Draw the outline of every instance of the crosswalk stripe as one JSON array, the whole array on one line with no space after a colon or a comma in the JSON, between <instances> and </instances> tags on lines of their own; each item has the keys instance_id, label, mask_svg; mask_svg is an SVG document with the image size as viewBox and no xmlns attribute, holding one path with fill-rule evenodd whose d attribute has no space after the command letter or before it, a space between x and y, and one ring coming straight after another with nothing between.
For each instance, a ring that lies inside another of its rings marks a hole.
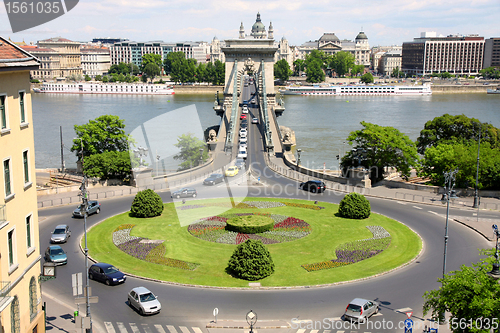
<instances>
[{"instance_id":1,"label":"crosswalk stripe","mask_svg":"<svg viewBox=\"0 0 500 333\"><path fill-rule=\"evenodd\" d=\"M140 331L136 324L134 323L129 323L129 324L131 328L133 333L140 333Z\"/></svg>"},{"instance_id":2,"label":"crosswalk stripe","mask_svg":"<svg viewBox=\"0 0 500 333\"><path fill-rule=\"evenodd\" d=\"M310 333L316 333L320 330L311 330Z\"/></svg>"},{"instance_id":3,"label":"crosswalk stripe","mask_svg":"<svg viewBox=\"0 0 500 333\"><path fill-rule=\"evenodd\" d=\"M332 331L328 330L324 330L323 333L329 333Z\"/></svg>"},{"instance_id":4,"label":"crosswalk stripe","mask_svg":"<svg viewBox=\"0 0 500 333\"><path fill-rule=\"evenodd\" d=\"M305 329L298 329L296 333L304 333L305 331Z\"/></svg>"},{"instance_id":5,"label":"crosswalk stripe","mask_svg":"<svg viewBox=\"0 0 500 333\"><path fill-rule=\"evenodd\" d=\"M108 333L116 333L116 332L111 322L104 322L105 327Z\"/></svg>"},{"instance_id":6,"label":"crosswalk stripe","mask_svg":"<svg viewBox=\"0 0 500 333\"><path fill-rule=\"evenodd\" d=\"M156 329L158 332L159 333L165 333L165 331L162 326L162 325L157 324L155 325L154 325Z\"/></svg>"},{"instance_id":7,"label":"crosswalk stripe","mask_svg":"<svg viewBox=\"0 0 500 333\"><path fill-rule=\"evenodd\" d=\"M424 209L422 207L414 206L412 206L413 208L421 210L422 209Z\"/></svg>"},{"instance_id":8,"label":"crosswalk stripe","mask_svg":"<svg viewBox=\"0 0 500 333\"><path fill-rule=\"evenodd\" d=\"M116 323L120 332L121 333L128 333L126 328L124 324L122 322L118 322Z\"/></svg>"},{"instance_id":9,"label":"crosswalk stripe","mask_svg":"<svg viewBox=\"0 0 500 333\"><path fill-rule=\"evenodd\" d=\"M192 327L192 328L194 332L195 333L203 333L201 329L198 327Z\"/></svg>"},{"instance_id":10,"label":"crosswalk stripe","mask_svg":"<svg viewBox=\"0 0 500 333\"><path fill-rule=\"evenodd\" d=\"M345 331L337 331L337 333L345 333Z\"/></svg>"},{"instance_id":11,"label":"crosswalk stripe","mask_svg":"<svg viewBox=\"0 0 500 333\"><path fill-rule=\"evenodd\" d=\"M182 332L183 333L190 333L189 329L188 328L184 326L181 326L179 327Z\"/></svg>"},{"instance_id":12,"label":"crosswalk stripe","mask_svg":"<svg viewBox=\"0 0 500 333\"><path fill-rule=\"evenodd\" d=\"M177 333L177 331L174 326L170 325L166 325L166 326L170 333Z\"/></svg>"},{"instance_id":13,"label":"crosswalk stripe","mask_svg":"<svg viewBox=\"0 0 500 333\"><path fill-rule=\"evenodd\" d=\"M145 333L152 333L152 330L150 329L148 324L142 324L142 327Z\"/></svg>"}]
</instances>

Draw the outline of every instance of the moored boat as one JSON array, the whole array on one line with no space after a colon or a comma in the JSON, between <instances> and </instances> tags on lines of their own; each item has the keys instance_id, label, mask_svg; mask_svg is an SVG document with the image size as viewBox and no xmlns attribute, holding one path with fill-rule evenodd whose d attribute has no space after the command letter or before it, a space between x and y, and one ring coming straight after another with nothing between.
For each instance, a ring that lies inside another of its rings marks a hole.
<instances>
[{"instance_id":1,"label":"moored boat","mask_svg":"<svg viewBox=\"0 0 500 333\"><path fill-rule=\"evenodd\" d=\"M338 96L347 95L429 95L433 93L429 84L423 84L425 85L397 86L373 85L350 85L342 86L338 85L320 86L288 86L284 89L280 89L280 92L285 95L340 95Z\"/></svg>"},{"instance_id":2,"label":"moored boat","mask_svg":"<svg viewBox=\"0 0 500 333\"><path fill-rule=\"evenodd\" d=\"M497 89L487 89L487 94L500 94L500 88L495 88Z\"/></svg>"},{"instance_id":3,"label":"moored boat","mask_svg":"<svg viewBox=\"0 0 500 333\"><path fill-rule=\"evenodd\" d=\"M116 94L161 95L170 95L174 94L174 89L170 86L160 84L116 83L44 83L40 91L44 93L61 93L84 94Z\"/></svg>"}]
</instances>

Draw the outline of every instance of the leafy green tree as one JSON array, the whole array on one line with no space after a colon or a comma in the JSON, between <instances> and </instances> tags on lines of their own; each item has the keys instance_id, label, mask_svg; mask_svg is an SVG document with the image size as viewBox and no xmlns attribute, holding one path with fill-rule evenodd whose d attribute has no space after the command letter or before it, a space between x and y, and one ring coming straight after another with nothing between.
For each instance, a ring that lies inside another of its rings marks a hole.
<instances>
[{"instance_id":1,"label":"leafy green tree","mask_svg":"<svg viewBox=\"0 0 500 333\"><path fill-rule=\"evenodd\" d=\"M152 53L147 53L149 54L144 54L142 57L142 65L141 63L142 71L144 72L147 65L151 63L156 64L160 71L163 66L163 63L161 55Z\"/></svg>"},{"instance_id":2,"label":"leafy green tree","mask_svg":"<svg viewBox=\"0 0 500 333\"><path fill-rule=\"evenodd\" d=\"M385 167L394 167L401 173L404 178L408 178L412 168L418 165L419 160L416 148L414 143L409 137L393 127L385 127L361 121L363 129L351 132L347 139L350 144L355 143L357 148L366 153L366 157L360 160L361 165L370 170L370 178L375 182L383 179ZM350 166L357 166L358 159L353 151L346 153L341 163L344 173Z\"/></svg>"},{"instance_id":3,"label":"leafy green tree","mask_svg":"<svg viewBox=\"0 0 500 333\"><path fill-rule=\"evenodd\" d=\"M482 123L477 119L468 117L464 115L459 115L453 116L445 113L443 116L435 117L433 120L427 121L417 140L417 148L419 153L423 155L428 147L434 146L441 142L461 142L478 139L479 129L481 130L481 143L485 142L489 142L491 147L496 149L500 147L500 130L487 123Z\"/></svg>"},{"instance_id":4,"label":"leafy green tree","mask_svg":"<svg viewBox=\"0 0 500 333\"><path fill-rule=\"evenodd\" d=\"M105 83L109 82L109 77L105 75L105 76L102 77L102 82Z\"/></svg>"},{"instance_id":5,"label":"leafy green tree","mask_svg":"<svg viewBox=\"0 0 500 333\"><path fill-rule=\"evenodd\" d=\"M374 82L374 78L372 74L370 73L366 73L361 76L360 81L366 83L372 83Z\"/></svg>"},{"instance_id":6,"label":"leafy green tree","mask_svg":"<svg viewBox=\"0 0 500 333\"><path fill-rule=\"evenodd\" d=\"M500 70L499 68L491 67L487 67L489 68L482 69L480 72L481 75L486 79L499 79L500 77Z\"/></svg>"},{"instance_id":7,"label":"leafy green tree","mask_svg":"<svg viewBox=\"0 0 500 333\"><path fill-rule=\"evenodd\" d=\"M304 60L300 59L298 59L293 62L294 69L294 73L297 77L300 73L301 71L302 73L305 69L306 64Z\"/></svg>"},{"instance_id":8,"label":"leafy green tree","mask_svg":"<svg viewBox=\"0 0 500 333\"><path fill-rule=\"evenodd\" d=\"M166 59L165 59L163 64L165 73L170 74L171 74L173 70L172 66L175 61L179 61L187 59L186 58L186 56L184 52L170 52L169 54L168 52Z\"/></svg>"},{"instance_id":9,"label":"leafy green tree","mask_svg":"<svg viewBox=\"0 0 500 333\"><path fill-rule=\"evenodd\" d=\"M178 171L189 169L200 164L200 157L201 157L202 162L206 161L208 157L208 153L205 148L206 144L201 140L195 137L190 133L184 134L178 137L178 141L175 147L179 148L180 152L174 156L174 159L182 161L178 169ZM200 154L200 149L203 150L200 156Z\"/></svg>"},{"instance_id":10,"label":"leafy green tree","mask_svg":"<svg viewBox=\"0 0 500 333\"><path fill-rule=\"evenodd\" d=\"M212 83L212 84L217 85L224 85L225 83L225 64L218 60L216 60L214 64L215 69L214 73L214 77Z\"/></svg>"},{"instance_id":11,"label":"leafy green tree","mask_svg":"<svg viewBox=\"0 0 500 333\"><path fill-rule=\"evenodd\" d=\"M287 81L292 73L292 72L288 63L285 59L281 59L274 64L274 77L282 81L283 82Z\"/></svg>"},{"instance_id":12,"label":"leafy green tree","mask_svg":"<svg viewBox=\"0 0 500 333\"><path fill-rule=\"evenodd\" d=\"M405 73L401 71L400 71L399 67L395 67L397 68L394 68L391 74L391 76L396 78L405 77Z\"/></svg>"},{"instance_id":13,"label":"leafy green tree","mask_svg":"<svg viewBox=\"0 0 500 333\"><path fill-rule=\"evenodd\" d=\"M425 292L423 296L425 300L423 307L423 314L426 315L430 310L433 318L442 320L441 315L446 312L450 313L451 317L449 320L450 326L453 332L477 332L488 333L495 317L498 325L498 315L500 307L500 284L486 273L492 269L492 262L491 257L472 264L471 267L464 265L458 270L446 274L444 278L437 279L443 285L437 289ZM465 327L470 321L474 324L469 328ZM492 251L486 251L481 254L488 254ZM486 328L487 319L490 327Z\"/></svg>"},{"instance_id":14,"label":"leafy green tree","mask_svg":"<svg viewBox=\"0 0 500 333\"><path fill-rule=\"evenodd\" d=\"M127 151L129 146L128 142L129 138L124 129L125 127L124 121L117 116L113 115L105 115L97 117L95 120L90 120L87 124L81 125L74 125L77 138L73 140L73 145L70 150L76 152L79 161L81 160L82 152L82 144L83 146L83 156L87 157L91 155L104 153L110 151Z\"/></svg>"},{"instance_id":15,"label":"leafy green tree","mask_svg":"<svg viewBox=\"0 0 500 333\"><path fill-rule=\"evenodd\" d=\"M355 57L349 52L344 51L340 51L335 54L332 59L330 63L330 68L331 68L336 72L338 76L343 77L347 74L354 65L355 63Z\"/></svg>"},{"instance_id":16,"label":"leafy green tree","mask_svg":"<svg viewBox=\"0 0 500 333\"><path fill-rule=\"evenodd\" d=\"M94 79L96 80L94 81L102 81L102 76L100 75L96 75Z\"/></svg>"},{"instance_id":17,"label":"leafy green tree","mask_svg":"<svg viewBox=\"0 0 500 333\"><path fill-rule=\"evenodd\" d=\"M151 189L146 189L137 193L135 197L131 206L131 215L135 217L144 218L156 217L161 215L164 209L164 206L161 197Z\"/></svg>"},{"instance_id":18,"label":"leafy green tree","mask_svg":"<svg viewBox=\"0 0 500 333\"><path fill-rule=\"evenodd\" d=\"M160 74L160 69L156 64L151 62L152 63L148 63L144 68L144 72L151 81L151 83L153 82L154 78Z\"/></svg>"},{"instance_id":19,"label":"leafy green tree","mask_svg":"<svg viewBox=\"0 0 500 333\"><path fill-rule=\"evenodd\" d=\"M197 66L196 70L196 74L195 76L196 82L209 82L207 81L206 72L206 65L202 63L201 63Z\"/></svg>"},{"instance_id":20,"label":"leafy green tree","mask_svg":"<svg viewBox=\"0 0 500 333\"><path fill-rule=\"evenodd\" d=\"M85 77L85 81L87 81L87 82L92 80L92 78L90 76L86 75L85 75L84 79Z\"/></svg>"},{"instance_id":21,"label":"leafy green tree","mask_svg":"<svg viewBox=\"0 0 500 333\"><path fill-rule=\"evenodd\" d=\"M446 79L451 78L451 74L448 72L443 72L445 73L441 73L440 76L441 78Z\"/></svg>"},{"instance_id":22,"label":"leafy green tree","mask_svg":"<svg viewBox=\"0 0 500 333\"><path fill-rule=\"evenodd\" d=\"M325 79L325 74L321 67L321 64L319 60L315 60L317 61L311 61L307 67L306 69L306 73L307 77L305 81L313 83L323 82Z\"/></svg>"},{"instance_id":23,"label":"leafy green tree","mask_svg":"<svg viewBox=\"0 0 500 333\"><path fill-rule=\"evenodd\" d=\"M235 277L246 280L253 281L262 279L274 273L275 266L269 252L260 240L249 239L246 241L238 245L234 251L228 263L227 270Z\"/></svg>"},{"instance_id":24,"label":"leafy green tree","mask_svg":"<svg viewBox=\"0 0 500 333\"><path fill-rule=\"evenodd\" d=\"M352 69L351 70L351 76L354 77L358 75L359 74L363 73L365 68L364 65L353 65Z\"/></svg>"},{"instance_id":25,"label":"leafy green tree","mask_svg":"<svg viewBox=\"0 0 500 333\"><path fill-rule=\"evenodd\" d=\"M129 180L131 176L131 163L129 151L108 151L100 154L96 154L89 156L84 159L83 170L85 175L103 180L112 179Z\"/></svg>"}]
</instances>

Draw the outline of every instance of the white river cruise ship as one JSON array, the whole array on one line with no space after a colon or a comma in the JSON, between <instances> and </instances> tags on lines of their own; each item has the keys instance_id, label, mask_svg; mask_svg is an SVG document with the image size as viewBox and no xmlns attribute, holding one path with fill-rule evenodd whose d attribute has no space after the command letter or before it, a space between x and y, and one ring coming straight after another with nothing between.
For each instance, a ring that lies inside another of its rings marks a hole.
<instances>
[{"instance_id":1,"label":"white river cruise ship","mask_svg":"<svg viewBox=\"0 0 500 333\"><path fill-rule=\"evenodd\" d=\"M34 89L35 92L50 93L61 93L84 94L128 94L151 95L171 95L175 93L171 86L160 84L137 84L129 83L131 84L109 83L44 83L39 91Z\"/></svg>"},{"instance_id":2,"label":"white river cruise ship","mask_svg":"<svg viewBox=\"0 0 500 333\"><path fill-rule=\"evenodd\" d=\"M365 95L428 95L432 94L430 85L425 84L423 85L406 85L396 86L374 85L347 85L311 86L288 86L284 89L280 89L280 92L285 95Z\"/></svg>"}]
</instances>

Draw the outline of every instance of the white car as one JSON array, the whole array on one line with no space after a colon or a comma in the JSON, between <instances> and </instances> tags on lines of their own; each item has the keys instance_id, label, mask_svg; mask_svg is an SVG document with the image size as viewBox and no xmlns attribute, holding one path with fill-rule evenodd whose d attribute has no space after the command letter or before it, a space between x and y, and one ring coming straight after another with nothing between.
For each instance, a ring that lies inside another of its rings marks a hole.
<instances>
[{"instance_id":1,"label":"white car","mask_svg":"<svg viewBox=\"0 0 500 333\"><path fill-rule=\"evenodd\" d=\"M248 132L247 131L246 129L240 129L239 133L240 137L244 137L242 136L246 137Z\"/></svg>"},{"instance_id":2,"label":"white car","mask_svg":"<svg viewBox=\"0 0 500 333\"><path fill-rule=\"evenodd\" d=\"M247 157L247 151L245 150L240 150L238 153L237 158L241 158L246 159Z\"/></svg>"},{"instance_id":3,"label":"white car","mask_svg":"<svg viewBox=\"0 0 500 333\"><path fill-rule=\"evenodd\" d=\"M247 143L248 139L248 137L246 136L241 136L239 139L240 144L243 143Z\"/></svg>"},{"instance_id":4,"label":"white car","mask_svg":"<svg viewBox=\"0 0 500 333\"><path fill-rule=\"evenodd\" d=\"M252 121L253 124L258 124L258 118L253 118Z\"/></svg>"},{"instance_id":5,"label":"white car","mask_svg":"<svg viewBox=\"0 0 500 333\"><path fill-rule=\"evenodd\" d=\"M245 104L242 108L242 114L248 114L248 109L246 105Z\"/></svg>"},{"instance_id":6,"label":"white car","mask_svg":"<svg viewBox=\"0 0 500 333\"><path fill-rule=\"evenodd\" d=\"M247 144L245 143L240 143L239 146L238 151L245 150L247 150Z\"/></svg>"},{"instance_id":7,"label":"white car","mask_svg":"<svg viewBox=\"0 0 500 333\"><path fill-rule=\"evenodd\" d=\"M156 296L150 291L146 288L141 286L134 288L129 292L128 297L128 301L129 305L137 309L141 315L159 313L161 309L161 305Z\"/></svg>"}]
</instances>

